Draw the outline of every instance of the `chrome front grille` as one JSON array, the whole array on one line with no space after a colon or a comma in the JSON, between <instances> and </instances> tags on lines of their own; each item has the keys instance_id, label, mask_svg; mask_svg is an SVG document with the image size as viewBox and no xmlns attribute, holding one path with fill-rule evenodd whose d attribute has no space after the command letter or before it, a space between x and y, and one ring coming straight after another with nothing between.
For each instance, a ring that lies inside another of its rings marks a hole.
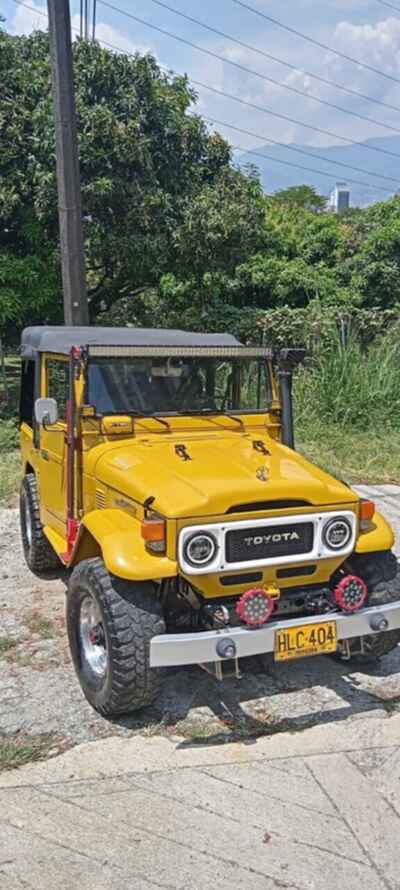
<instances>
[{"instance_id":1,"label":"chrome front grille","mask_svg":"<svg viewBox=\"0 0 400 890\"><path fill-rule=\"evenodd\" d=\"M348 509L317 513L312 513L239 521L198 524L185 527L180 531L178 545L178 555L180 568L186 575L198 575L261 568L274 565L280 569L300 561L316 564L319 560L334 557L344 557L353 551L357 532L357 522L355 513ZM213 558L204 566L193 565L186 557L186 543L194 534L210 534L215 542L215 550ZM323 530L327 522L338 517L347 519L352 529L352 534L346 546L333 552L326 544L323 534Z\"/></svg>"}]
</instances>

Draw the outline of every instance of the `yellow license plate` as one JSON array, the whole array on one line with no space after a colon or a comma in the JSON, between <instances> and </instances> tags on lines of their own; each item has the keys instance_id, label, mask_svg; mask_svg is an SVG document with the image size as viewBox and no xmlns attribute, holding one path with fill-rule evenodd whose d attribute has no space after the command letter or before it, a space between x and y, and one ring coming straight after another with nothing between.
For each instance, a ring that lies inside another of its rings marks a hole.
<instances>
[{"instance_id":1,"label":"yellow license plate","mask_svg":"<svg viewBox=\"0 0 400 890\"><path fill-rule=\"evenodd\" d=\"M337 648L337 632L335 620L325 622L286 628L275 632L275 642L274 657L276 661L281 661L322 654L335 652Z\"/></svg>"}]
</instances>

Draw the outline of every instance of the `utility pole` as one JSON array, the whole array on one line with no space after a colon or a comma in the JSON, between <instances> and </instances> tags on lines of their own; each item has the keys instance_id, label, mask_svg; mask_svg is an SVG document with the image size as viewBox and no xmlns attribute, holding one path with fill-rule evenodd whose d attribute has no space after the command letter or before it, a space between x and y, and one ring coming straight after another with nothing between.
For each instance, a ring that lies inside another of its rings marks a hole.
<instances>
[{"instance_id":1,"label":"utility pole","mask_svg":"<svg viewBox=\"0 0 400 890\"><path fill-rule=\"evenodd\" d=\"M64 308L64 320L66 325L84 325L89 323L85 270L78 149L72 63L71 30L69 0L48 0L49 28L56 143L57 180Z\"/></svg>"},{"instance_id":2,"label":"utility pole","mask_svg":"<svg viewBox=\"0 0 400 890\"><path fill-rule=\"evenodd\" d=\"M95 41L96 23L96 0L93 0L93 4L92 23L92 41Z\"/></svg>"}]
</instances>

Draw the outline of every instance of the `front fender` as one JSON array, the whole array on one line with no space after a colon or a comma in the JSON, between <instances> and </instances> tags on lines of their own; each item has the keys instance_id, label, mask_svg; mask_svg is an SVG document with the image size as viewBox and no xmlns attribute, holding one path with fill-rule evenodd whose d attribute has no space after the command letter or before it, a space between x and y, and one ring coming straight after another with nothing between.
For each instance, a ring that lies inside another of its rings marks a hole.
<instances>
[{"instance_id":1,"label":"front fender","mask_svg":"<svg viewBox=\"0 0 400 890\"><path fill-rule=\"evenodd\" d=\"M70 565L75 565L83 559L100 553L107 569L111 574L127 580L140 581L174 577L177 573L177 563L165 556L153 555L147 551L141 534L140 523L133 517L118 509L106 509L89 512L82 520L77 541Z\"/></svg>"},{"instance_id":2,"label":"front fender","mask_svg":"<svg viewBox=\"0 0 400 890\"><path fill-rule=\"evenodd\" d=\"M357 541L355 551L360 554L365 554L378 551L391 550L395 541L395 537L392 529L390 525L380 513L376 512L365 530L361 530Z\"/></svg>"}]
</instances>

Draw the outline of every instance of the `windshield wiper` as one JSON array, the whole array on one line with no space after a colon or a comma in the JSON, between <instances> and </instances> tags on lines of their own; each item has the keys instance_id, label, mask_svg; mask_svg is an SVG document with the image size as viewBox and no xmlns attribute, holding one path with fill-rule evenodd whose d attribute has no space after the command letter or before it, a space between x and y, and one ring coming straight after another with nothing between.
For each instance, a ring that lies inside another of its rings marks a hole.
<instances>
[{"instance_id":1,"label":"windshield wiper","mask_svg":"<svg viewBox=\"0 0 400 890\"><path fill-rule=\"evenodd\" d=\"M244 424L241 418L235 416L222 410L214 409L202 408L204 409L194 409L187 412L187 414L197 416L219 416L226 417L234 421L244 428Z\"/></svg>"}]
</instances>

